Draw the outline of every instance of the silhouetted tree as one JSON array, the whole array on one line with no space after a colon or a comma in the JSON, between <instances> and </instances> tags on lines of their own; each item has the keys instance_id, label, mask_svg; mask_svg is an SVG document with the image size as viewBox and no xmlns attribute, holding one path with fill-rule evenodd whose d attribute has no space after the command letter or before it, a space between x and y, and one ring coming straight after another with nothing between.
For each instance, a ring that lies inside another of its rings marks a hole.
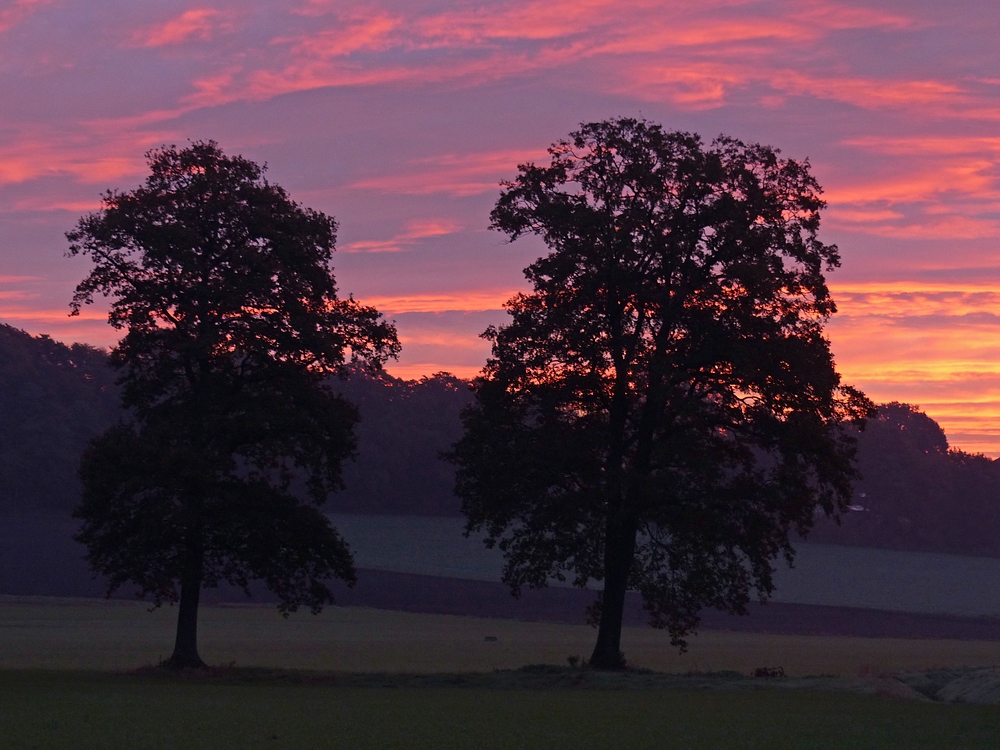
<instances>
[{"instance_id":1,"label":"silhouetted tree","mask_svg":"<svg viewBox=\"0 0 1000 750\"><path fill-rule=\"evenodd\" d=\"M83 523L78 539L87 545L91 567L109 577L112 590L131 580L158 605L179 600L177 640L169 665L201 666L196 640L199 590L224 580L247 589L249 580L261 579L279 596L283 613L308 604L315 612L333 599L325 580L333 576L352 581L355 574L347 545L319 509L328 492L341 487L341 462L353 452L356 408L331 390L328 379L352 360L377 367L399 349L394 329L372 308L338 297L331 266L336 227L334 219L293 202L283 189L266 181L261 167L241 157L228 157L210 140L185 148L167 147L148 153L151 173L143 186L129 193L108 192L99 211L84 217L68 235L71 253L89 256L95 267L75 290L74 313L98 293L112 298L109 321L125 335L110 353L111 364L118 370L124 404L134 418L97 438L82 459L83 500L75 514ZM309 501L301 501L291 489L295 481L306 486Z\"/></svg>"},{"instance_id":2,"label":"silhouetted tree","mask_svg":"<svg viewBox=\"0 0 1000 750\"><path fill-rule=\"evenodd\" d=\"M792 560L789 530L807 531L818 508L833 515L850 500L855 438L841 424L866 418L872 405L859 391L840 385L822 324L835 310L823 274L840 263L836 248L818 241L820 190L806 162L779 159L775 150L721 136L706 149L698 137L629 118L590 123L551 147L549 166L522 165L492 211L492 226L512 237L538 233L552 251L524 271L534 291L513 297L505 306L513 321L484 334L493 344L492 357L475 385L476 401L463 415L466 433L456 446L457 488L470 530L481 530L505 552L504 578L514 592L571 574L576 585L603 579L603 592L595 607L600 626L591 666L619 669L621 624L626 589L639 589L654 625L668 627L675 645L698 624L698 611L706 605L743 613L754 588L764 597L772 591L772 561L781 554Z\"/></svg>"}]
</instances>

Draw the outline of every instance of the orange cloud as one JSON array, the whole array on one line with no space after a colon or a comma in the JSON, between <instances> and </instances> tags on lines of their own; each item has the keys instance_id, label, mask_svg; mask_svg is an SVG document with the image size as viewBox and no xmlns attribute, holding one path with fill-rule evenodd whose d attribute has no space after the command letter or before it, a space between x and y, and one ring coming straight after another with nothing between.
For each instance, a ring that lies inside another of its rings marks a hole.
<instances>
[{"instance_id":1,"label":"orange cloud","mask_svg":"<svg viewBox=\"0 0 1000 750\"><path fill-rule=\"evenodd\" d=\"M505 302L517 293L516 289L473 289L457 292L434 294L421 294L402 296L372 296L361 300L364 304L373 305L385 314L457 312L478 312L492 310L500 310Z\"/></svg>"},{"instance_id":2,"label":"orange cloud","mask_svg":"<svg viewBox=\"0 0 1000 750\"><path fill-rule=\"evenodd\" d=\"M79 315L71 318L68 306L64 308L48 309L11 306L4 305L0 310L0 320L5 321L31 322L49 324L57 323L90 322L100 322L107 325L107 313L86 309L82 310ZM20 298L26 298L32 295L25 293Z\"/></svg>"},{"instance_id":3,"label":"orange cloud","mask_svg":"<svg viewBox=\"0 0 1000 750\"><path fill-rule=\"evenodd\" d=\"M1000 175L996 169L1000 154L1000 138L988 137L920 137L908 138L856 138L845 141L843 145L883 156L873 162L883 174L840 174L827 183L828 219L831 225L875 235L903 238L941 239L948 238L974 239L1000 236Z\"/></svg>"},{"instance_id":4,"label":"orange cloud","mask_svg":"<svg viewBox=\"0 0 1000 750\"><path fill-rule=\"evenodd\" d=\"M954 446L1000 456L1000 290L988 282L959 284L897 281L832 284L832 291L840 310L827 327L840 370L846 381L858 386L877 401L900 400L918 404L943 426Z\"/></svg>"},{"instance_id":5,"label":"orange cloud","mask_svg":"<svg viewBox=\"0 0 1000 750\"><path fill-rule=\"evenodd\" d=\"M417 380L441 372L446 372L460 378L470 380L478 376L482 370L481 366L456 364L450 361L438 362L422 362L406 363L390 362L385 367L386 372L395 377L406 380Z\"/></svg>"}]
</instances>

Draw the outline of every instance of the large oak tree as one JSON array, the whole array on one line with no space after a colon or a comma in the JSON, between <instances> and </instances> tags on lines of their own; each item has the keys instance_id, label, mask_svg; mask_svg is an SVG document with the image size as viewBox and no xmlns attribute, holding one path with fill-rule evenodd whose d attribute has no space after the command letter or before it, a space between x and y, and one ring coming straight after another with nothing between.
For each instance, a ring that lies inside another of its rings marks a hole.
<instances>
[{"instance_id":1,"label":"large oak tree","mask_svg":"<svg viewBox=\"0 0 1000 750\"><path fill-rule=\"evenodd\" d=\"M550 148L549 165L525 164L505 187L492 215L492 226L513 238L538 234L551 251L524 271L533 291L513 297L506 306L511 322L487 331L493 354L475 387L476 401L464 414L466 433L452 453L469 530L482 530L505 554L504 578L514 591L570 576L577 586L604 581L595 609L600 628L590 664L603 669L623 666L619 642L626 590L639 590L654 625L668 628L679 646L705 606L743 613L755 589L763 597L772 591L773 560L782 555L791 562L790 529L806 533L818 511L836 515L850 499L855 440L844 424L864 421L872 406L861 393L841 385L822 326L835 309L823 273L839 265L837 249L816 239L823 200L807 163L781 158L774 149L721 136L707 146L694 134L667 131L644 120L620 119L588 124Z\"/></svg>"},{"instance_id":2,"label":"large oak tree","mask_svg":"<svg viewBox=\"0 0 1000 750\"><path fill-rule=\"evenodd\" d=\"M265 180L263 168L243 158L227 156L211 141L149 152L150 174L142 187L127 193L108 192L99 211L84 217L68 235L71 255L87 255L94 267L75 290L74 313L98 294L111 298L109 322L125 334L111 352L130 419L96 438L82 459L83 500L75 514L83 523L78 539L86 545L92 568L109 577L112 590L130 581L157 604L179 601L176 647L168 663L175 667L201 666L197 645L197 610L201 588L225 581L246 589L252 580L261 580L278 595L285 613L305 604L316 611L332 599L327 583L331 577L354 580L350 549L319 508L329 492L342 486L341 462L353 453L357 409L330 388L329 379L351 362L376 367L399 350L395 330L372 308L338 296L331 265L337 223L330 217L292 201L282 188Z\"/></svg>"}]
</instances>

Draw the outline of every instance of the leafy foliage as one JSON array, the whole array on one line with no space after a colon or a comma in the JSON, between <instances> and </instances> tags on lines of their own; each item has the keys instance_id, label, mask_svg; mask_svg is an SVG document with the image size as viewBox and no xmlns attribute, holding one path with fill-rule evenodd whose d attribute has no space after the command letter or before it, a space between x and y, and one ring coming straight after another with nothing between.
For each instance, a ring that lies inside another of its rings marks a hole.
<instances>
[{"instance_id":1,"label":"leafy foliage","mask_svg":"<svg viewBox=\"0 0 1000 750\"><path fill-rule=\"evenodd\" d=\"M102 435L82 458L83 501L76 514L84 523L79 539L87 545L92 567L110 577L112 589L131 579L157 603L181 599L176 665L200 663L193 641L199 589L223 579L245 587L249 578L261 578L280 596L285 612L306 603L316 610L333 598L323 578L354 578L348 548L317 507L342 484L341 462L355 451L356 409L331 389L328 380L352 361L376 368L399 348L394 329L372 308L339 298L330 266L335 241L336 221L291 201L283 189L266 181L261 167L240 157L226 157L214 142L200 142L182 150L172 147L149 152L151 173L143 186L129 193L107 193L102 210L81 219L76 230L69 233L70 253L90 256L95 266L75 290L74 312L98 293L112 298L109 321L125 334L109 356L119 374L123 403L136 418ZM303 482L311 505L301 503L291 489L296 479Z\"/></svg>"},{"instance_id":2,"label":"leafy foliage","mask_svg":"<svg viewBox=\"0 0 1000 750\"><path fill-rule=\"evenodd\" d=\"M753 590L771 593L773 558L793 556L789 530L808 531L817 508L834 515L850 502L855 439L842 425L865 419L872 405L861 393L840 384L822 326L835 309L822 274L840 264L836 249L817 240L821 194L807 163L781 159L773 149L721 137L706 148L697 137L629 118L586 124L569 139L552 145L549 166L521 165L517 180L507 184L492 214L492 226L515 239L529 233L540 235L552 251L524 270L534 290L509 300L510 324L486 331L494 349L465 418L466 434L455 450L457 485L470 530L482 529L506 553L505 579L514 590L571 575L576 585L605 581L593 666L618 667L621 613L626 587L639 589L655 625L669 628L676 644L694 627L704 605L743 612Z\"/></svg>"}]
</instances>

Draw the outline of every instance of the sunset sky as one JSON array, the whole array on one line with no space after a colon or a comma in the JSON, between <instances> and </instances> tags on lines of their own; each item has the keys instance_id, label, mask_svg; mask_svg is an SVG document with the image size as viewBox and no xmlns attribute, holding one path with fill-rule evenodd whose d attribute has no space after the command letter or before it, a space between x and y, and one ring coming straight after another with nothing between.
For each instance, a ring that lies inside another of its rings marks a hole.
<instances>
[{"instance_id":1,"label":"sunset sky","mask_svg":"<svg viewBox=\"0 0 1000 750\"><path fill-rule=\"evenodd\" d=\"M87 271L86 260L65 258L65 234L83 213L96 209L104 189L134 189L145 176L144 151L163 144L215 138L226 151L269 164L269 176L304 204L336 216L341 226L336 267L341 290L381 309L398 324L404 352L389 372L410 378L444 369L465 377L477 373L488 352L478 333L505 318L499 304L525 285L521 270L544 249L536 240L509 244L486 227L501 179L513 177L518 163L545 157L545 147L583 122L628 114L711 137L721 133L778 147L790 158L809 158L829 201L820 237L841 247L843 267L829 278L840 310L828 327L840 372L877 401L900 400L918 405L944 426L953 447L1000 456L1000 3L992 0L878 2L701 0L614 2L608 0L295 2L138 2L121 0L17 0L0 6L0 321L62 340L109 346L115 339L99 308L67 318L71 290Z\"/></svg>"}]
</instances>

